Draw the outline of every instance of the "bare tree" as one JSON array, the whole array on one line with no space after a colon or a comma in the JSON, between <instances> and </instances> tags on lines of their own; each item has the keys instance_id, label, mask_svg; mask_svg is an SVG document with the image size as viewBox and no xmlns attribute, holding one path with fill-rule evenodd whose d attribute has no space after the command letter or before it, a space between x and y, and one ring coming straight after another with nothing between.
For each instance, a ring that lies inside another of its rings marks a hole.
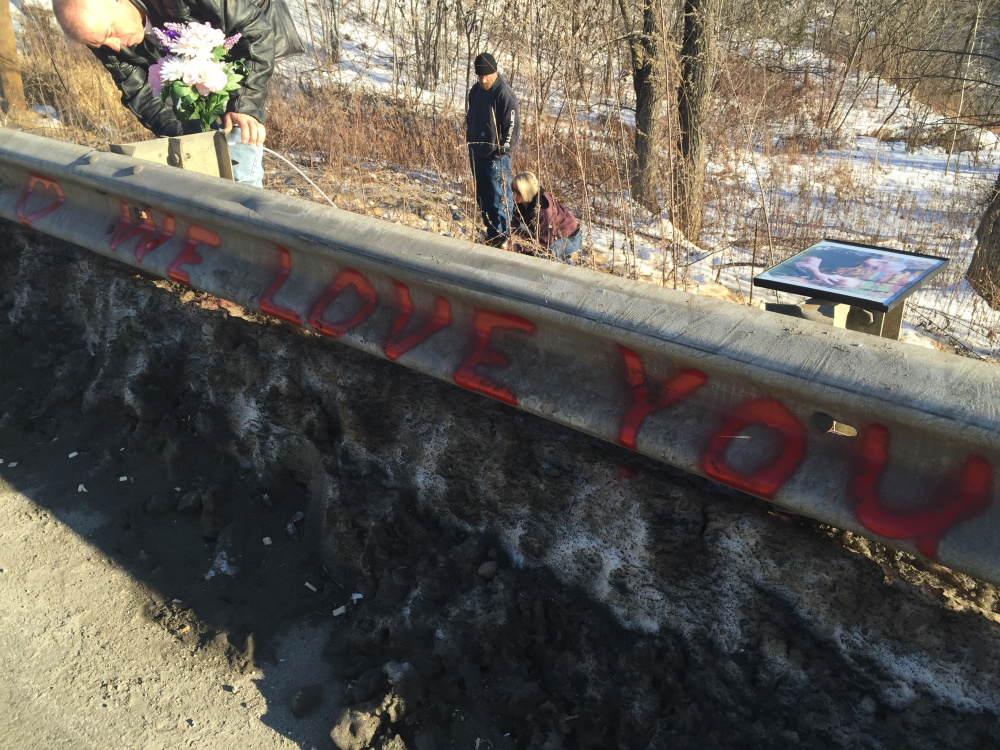
<instances>
[{"instance_id":1,"label":"bare tree","mask_svg":"<svg viewBox=\"0 0 1000 750\"><path fill-rule=\"evenodd\" d=\"M466 5L460 0L456 0L456 16L459 29L462 33L465 43L465 77L464 90L468 90L472 82L472 66L474 57L478 52L484 36L483 13L482 7L474 2L470 2Z\"/></svg>"},{"instance_id":2,"label":"bare tree","mask_svg":"<svg viewBox=\"0 0 1000 750\"><path fill-rule=\"evenodd\" d=\"M677 91L678 113L680 128L678 144L679 158L675 172L675 210L674 223L691 241L697 241L702 222L707 139L705 125L711 104L716 22L719 0L684 0L683 35L681 49L681 81Z\"/></svg>"},{"instance_id":3,"label":"bare tree","mask_svg":"<svg viewBox=\"0 0 1000 750\"><path fill-rule=\"evenodd\" d=\"M662 37L659 21L661 15L657 0L639 0L638 9L641 14L641 29L637 27L627 0L619 0L618 4L627 28L633 87L636 99L635 128L636 167L631 184L634 199L654 214L660 210L657 196L658 174L658 139L660 127L660 111L665 89L665 70L660 42Z\"/></svg>"},{"instance_id":4,"label":"bare tree","mask_svg":"<svg viewBox=\"0 0 1000 750\"><path fill-rule=\"evenodd\" d=\"M341 59L340 50L341 39L340 30L340 15L342 11L341 0L329 0L322 6L321 19L324 51L326 51L326 59L327 65L338 65Z\"/></svg>"},{"instance_id":5,"label":"bare tree","mask_svg":"<svg viewBox=\"0 0 1000 750\"><path fill-rule=\"evenodd\" d=\"M979 3L976 8L975 20L967 38L964 53L965 59L956 65L956 77L961 77L961 87L957 112L953 129L951 142L945 167L945 174L947 174L954 151L959 129L959 121L962 116L969 72L971 64L971 55L976 43L976 38L983 5ZM960 159L956 159L956 169L955 173L957 179Z\"/></svg>"},{"instance_id":6,"label":"bare tree","mask_svg":"<svg viewBox=\"0 0 1000 750\"><path fill-rule=\"evenodd\" d=\"M1000 310L1000 177L993 189L992 197L976 229L977 246L966 274L966 278L979 295L994 309Z\"/></svg>"},{"instance_id":7,"label":"bare tree","mask_svg":"<svg viewBox=\"0 0 1000 750\"><path fill-rule=\"evenodd\" d=\"M446 22L448 6L444 0L410 0L409 8L410 20L410 36L413 46L415 71L414 82L417 88L433 91L437 88L441 73L441 65L440 54L442 42L442 35Z\"/></svg>"}]
</instances>

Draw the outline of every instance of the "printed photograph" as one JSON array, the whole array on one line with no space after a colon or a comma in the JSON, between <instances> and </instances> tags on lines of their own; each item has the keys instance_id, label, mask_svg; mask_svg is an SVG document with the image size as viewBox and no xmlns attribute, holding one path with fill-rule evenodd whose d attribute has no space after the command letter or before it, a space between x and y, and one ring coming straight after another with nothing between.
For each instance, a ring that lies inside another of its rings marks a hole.
<instances>
[{"instance_id":1,"label":"printed photograph","mask_svg":"<svg viewBox=\"0 0 1000 750\"><path fill-rule=\"evenodd\" d=\"M753 284L763 287L833 299L849 297L851 301L876 303L880 306L887 306L942 269L948 259L913 254L829 240L823 240L757 276Z\"/></svg>"}]
</instances>

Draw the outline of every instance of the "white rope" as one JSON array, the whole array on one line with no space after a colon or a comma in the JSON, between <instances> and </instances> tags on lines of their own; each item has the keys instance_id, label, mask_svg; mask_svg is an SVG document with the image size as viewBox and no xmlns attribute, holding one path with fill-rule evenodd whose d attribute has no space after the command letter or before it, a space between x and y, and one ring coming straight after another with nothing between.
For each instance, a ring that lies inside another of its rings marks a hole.
<instances>
[{"instance_id":1,"label":"white rope","mask_svg":"<svg viewBox=\"0 0 1000 750\"><path fill-rule=\"evenodd\" d=\"M263 150L268 153L281 159L294 169L315 189L329 202L332 207L337 207L333 200L321 189L297 166L283 155L263 146Z\"/></svg>"}]
</instances>

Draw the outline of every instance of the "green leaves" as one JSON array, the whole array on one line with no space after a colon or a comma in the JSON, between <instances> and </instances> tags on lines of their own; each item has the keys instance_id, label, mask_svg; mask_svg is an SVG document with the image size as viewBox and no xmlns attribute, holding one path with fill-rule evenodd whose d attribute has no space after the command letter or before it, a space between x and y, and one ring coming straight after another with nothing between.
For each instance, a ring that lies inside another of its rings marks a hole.
<instances>
[{"instance_id":1,"label":"green leaves","mask_svg":"<svg viewBox=\"0 0 1000 750\"><path fill-rule=\"evenodd\" d=\"M172 102L174 111L179 120L187 122L196 121L200 123L203 131L209 131L213 123L225 110L230 94L239 89L244 77L242 60L231 63L220 63L227 50L221 46L213 49L213 61L222 64L226 77L226 84L221 90L204 95L199 94L196 88L186 84L181 79L164 83L160 97L163 102Z\"/></svg>"},{"instance_id":2,"label":"green leaves","mask_svg":"<svg viewBox=\"0 0 1000 750\"><path fill-rule=\"evenodd\" d=\"M236 72L235 69L227 70L228 81L224 90L227 92L236 91L240 86L240 84L244 77L242 74Z\"/></svg>"}]
</instances>

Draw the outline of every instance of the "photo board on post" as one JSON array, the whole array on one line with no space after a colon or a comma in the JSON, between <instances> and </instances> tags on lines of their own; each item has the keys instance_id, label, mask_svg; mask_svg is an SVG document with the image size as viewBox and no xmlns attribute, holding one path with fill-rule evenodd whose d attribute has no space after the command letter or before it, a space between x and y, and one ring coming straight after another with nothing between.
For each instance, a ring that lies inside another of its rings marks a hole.
<instances>
[{"instance_id":1,"label":"photo board on post","mask_svg":"<svg viewBox=\"0 0 1000 750\"><path fill-rule=\"evenodd\" d=\"M824 239L752 279L755 286L843 303L874 312L888 312L900 304L921 285L942 271L947 263L945 258L837 240Z\"/></svg>"}]
</instances>

